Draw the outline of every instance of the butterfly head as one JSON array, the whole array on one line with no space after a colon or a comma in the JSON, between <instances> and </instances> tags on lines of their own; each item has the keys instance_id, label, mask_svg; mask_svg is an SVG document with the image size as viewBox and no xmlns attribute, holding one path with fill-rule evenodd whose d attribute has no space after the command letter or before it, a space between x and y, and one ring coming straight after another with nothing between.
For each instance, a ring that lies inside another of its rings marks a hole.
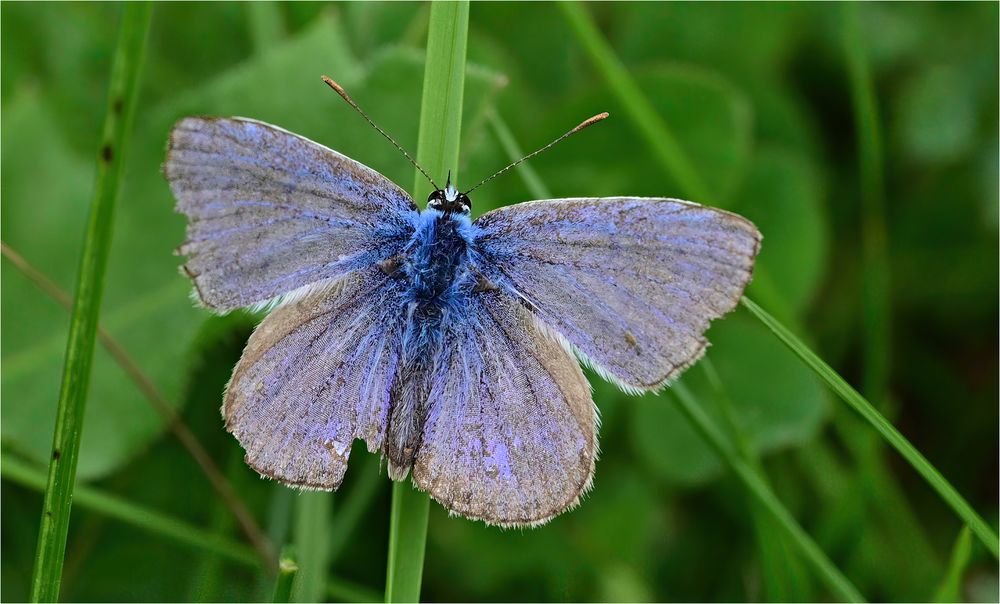
<instances>
[{"instance_id":1,"label":"butterfly head","mask_svg":"<svg viewBox=\"0 0 1000 604\"><path fill-rule=\"evenodd\" d=\"M429 195L427 202L428 208L438 210L447 214L452 213L467 215L471 212L471 201L467 195L458 191L456 187L451 183L449 171L448 181L445 188L436 190Z\"/></svg>"}]
</instances>

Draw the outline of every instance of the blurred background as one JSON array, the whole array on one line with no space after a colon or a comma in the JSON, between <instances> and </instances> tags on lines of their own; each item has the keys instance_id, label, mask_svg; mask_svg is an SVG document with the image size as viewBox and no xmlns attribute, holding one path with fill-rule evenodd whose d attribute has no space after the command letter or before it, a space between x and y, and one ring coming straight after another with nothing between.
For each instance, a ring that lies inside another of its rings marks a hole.
<instances>
[{"instance_id":1,"label":"blurred background","mask_svg":"<svg viewBox=\"0 0 1000 604\"><path fill-rule=\"evenodd\" d=\"M995 528L998 508L998 7L997 3L841 4L592 4L584 6L705 185L699 202L740 212L755 221L765 236L752 296L796 332L887 415ZM312 593L336 600L380 598L385 576L390 483L375 459L356 446L345 483L336 495L294 493L251 472L218 415L222 390L258 316L242 312L219 318L193 306L173 252L185 228L159 170L171 124L189 114L239 115L271 122L345 153L411 190L414 169L319 80L321 73L337 78L368 113L407 149L416 148L428 6L414 3L156 4L109 266L101 320L145 383L99 345L95 359L62 592L64 600L269 600L272 582L260 569L246 530L176 436L178 429L193 432L253 518L249 525L275 543L318 548L329 563L329 584ZM538 529L503 531L453 517L431 503L423 600L828 600L831 596L677 409L671 393L629 398L591 375L603 421L595 487L579 508ZM2 551L0 596L5 602L27 598L42 501L37 482L49 457L69 314L11 258L14 252L66 292L73 292L121 8L118 4L4 3L2 7L2 265ZM706 411L759 458L778 496L839 568L872 600L928 600L942 587L961 524L935 493L742 308L711 328L710 367L696 366L682 379ZM517 170L476 192L474 213L530 199L541 188L556 197L620 195L691 196L651 151L649 133L623 110L631 92L610 88L558 5L485 2L471 5L460 180L469 186L510 161L510 142L528 152L600 110L613 118L531 161L535 182ZM869 71L879 120L885 210L863 201L851 61L860 59ZM997 564L975 543L950 598L997 602ZM865 252L861 223L872 207L887 232L886 271ZM885 285L886 311L866 324L864 279ZM177 411L173 424L151 398Z\"/></svg>"}]
</instances>

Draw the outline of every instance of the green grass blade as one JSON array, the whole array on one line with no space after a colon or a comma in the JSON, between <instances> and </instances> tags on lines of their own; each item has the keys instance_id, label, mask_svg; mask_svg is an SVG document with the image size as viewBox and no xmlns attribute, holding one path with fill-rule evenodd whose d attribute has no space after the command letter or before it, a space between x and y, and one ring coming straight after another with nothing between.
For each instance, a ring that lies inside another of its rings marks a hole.
<instances>
[{"instance_id":1,"label":"green grass blade","mask_svg":"<svg viewBox=\"0 0 1000 604\"><path fill-rule=\"evenodd\" d=\"M33 601L54 601L58 599L69 524L83 419L113 225L114 210L120 187L121 177L133 117L152 6L144 2L124 4L120 33L111 76L107 108L99 153L95 192L85 233L69 335L53 440L53 448L44 500L30 595Z\"/></svg>"},{"instance_id":2,"label":"green grass blade","mask_svg":"<svg viewBox=\"0 0 1000 604\"><path fill-rule=\"evenodd\" d=\"M704 202L709 198L708 188L687 157L666 123L630 75L581 3L575 2L560 2L559 6L595 67L607 84L610 91L617 96L619 102L635 127L638 135L642 137L658 160L677 181L687 198Z\"/></svg>"},{"instance_id":3,"label":"green grass blade","mask_svg":"<svg viewBox=\"0 0 1000 604\"><path fill-rule=\"evenodd\" d=\"M247 12L248 26L250 37L257 52L262 52L280 43L285 36L285 25L283 19L282 6L270 0L262 0L247 3L243 6Z\"/></svg>"},{"instance_id":4,"label":"green grass blade","mask_svg":"<svg viewBox=\"0 0 1000 604\"><path fill-rule=\"evenodd\" d=\"M426 58L416 159L436 181L443 181L450 169L453 182L457 182L460 135L463 105L469 6L467 2L432 3L429 18ZM413 192L416 200L421 203L433 189L420 173L416 172ZM444 182L437 183L444 187Z\"/></svg>"},{"instance_id":5,"label":"green grass blade","mask_svg":"<svg viewBox=\"0 0 1000 604\"><path fill-rule=\"evenodd\" d=\"M298 570L298 565L294 553L294 549L290 546L286 546L282 550L279 556L278 569L272 600L272 602L289 602L291 597L292 586Z\"/></svg>"},{"instance_id":6,"label":"green grass blade","mask_svg":"<svg viewBox=\"0 0 1000 604\"><path fill-rule=\"evenodd\" d=\"M762 477L737 451L684 385L678 382L673 385L670 390L678 404L678 408L698 432L732 470L761 506L768 511L771 517L803 556L812 566L818 575L834 594L846 601L861 602L866 601L859 591L840 571L801 527L776 496Z\"/></svg>"},{"instance_id":7,"label":"green grass blade","mask_svg":"<svg viewBox=\"0 0 1000 604\"><path fill-rule=\"evenodd\" d=\"M972 547L972 536L968 526L964 526L960 531L952 552L947 571L934 596L934 602L962 602L962 579L971 557Z\"/></svg>"},{"instance_id":8,"label":"green grass blade","mask_svg":"<svg viewBox=\"0 0 1000 604\"><path fill-rule=\"evenodd\" d=\"M804 601L812 598L806 596L809 585L805 570L791 548L774 529L775 522L766 508L757 501L750 510L760 553L760 565L765 598L770 601ZM737 453L758 475L766 486L771 487L766 471L752 447L748 438L737 421L734 403L718 374L710 357L706 356L698 363L714 391L724 428Z\"/></svg>"},{"instance_id":9,"label":"green grass blade","mask_svg":"<svg viewBox=\"0 0 1000 604\"><path fill-rule=\"evenodd\" d=\"M118 520L155 535L164 537L184 546L216 554L229 561L250 568L260 569L261 559L252 547L214 534L207 530L92 487L78 485L74 492L74 501L82 508ZM42 492L46 484L46 477L44 473L5 453L0 453L0 470L4 479ZM344 601L376 602L380 600L380 594L368 587L336 577L327 577L320 593Z\"/></svg>"},{"instance_id":10,"label":"green grass blade","mask_svg":"<svg viewBox=\"0 0 1000 604\"><path fill-rule=\"evenodd\" d=\"M430 499L428 496L412 487L409 481L393 482L390 524L390 538L389 543L385 595L385 602L418 602L420 591L425 550Z\"/></svg>"},{"instance_id":11,"label":"green grass blade","mask_svg":"<svg viewBox=\"0 0 1000 604\"><path fill-rule=\"evenodd\" d=\"M487 120L502 148L512 163L526 155L506 123L494 109L487 113ZM513 170L520 176L533 199L550 199L554 196L528 161L524 162Z\"/></svg>"},{"instance_id":12,"label":"green grass blade","mask_svg":"<svg viewBox=\"0 0 1000 604\"><path fill-rule=\"evenodd\" d=\"M437 180L443 180L450 169L453 182L458 182L458 159L462 113L469 11L469 2L440 2L431 4L417 153L416 160ZM407 481L393 483L385 598L387 602L414 602L419 600L429 511L429 497L415 490ZM431 187L418 171L415 177L414 198L421 201L429 195Z\"/></svg>"},{"instance_id":13,"label":"green grass blade","mask_svg":"<svg viewBox=\"0 0 1000 604\"><path fill-rule=\"evenodd\" d=\"M119 497L85 485L78 485L74 492L74 503L80 507L120 521L194 549L214 553L231 561L253 567L259 566L260 560L254 549L246 545L219 536L207 530L123 499ZM0 454L0 468L3 478L26 487L42 491L46 485L46 476L42 471L6 454Z\"/></svg>"},{"instance_id":14,"label":"green grass blade","mask_svg":"<svg viewBox=\"0 0 1000 604\"><path fill-rule=\"evenodd\" d=\"M862 226L864 350L863 392L878 404L886 395L889 371L890 318L889 313L889 273L887 233L885 222L885 200L882 165L882 148L878 113L874 87L866 54L867 45L860 26L860 4L847 2L841 6L843 13L843 47L846 57L858 144L861 185Z\"/></svg>"},{"instance_id":15,"label":"green grass blade","mask_svg":"<svg viewBox=\"0 0 1000 604\"><path fill-rule=\"evenodd\" d=\"M364 460L352 470L355 474L356 480L349 491L338 495L337 512L332 520L329 536L329 556L331 563L335 564L338 558L347 548L352 531L357 528L365 511L369 510L375 497L384 483L384 476L380 472L380 459L374 455L366 455Z\"/></svg>"},{"instance_id":16,"label":"green grass blade","mask_svg":"<svg viewBox=\"0 0 1000 604\"><path fill-rule=\"evenodd\" d=\"M841 44L849 80L857 143L860 184L862 250L862 319L863 366L861 393L877 407L884 410L889 391L891 347L890 276L881 128L876 93L867 50L868 45L861 27L861 5L857 3L840 4L842 28ZM890 474L872 433L852 431L845 439L857 458L873 488L869 490L893 542L901 553L899 563L919 576L932 576L939 571L937 554L898 485Z\"/></svg>"},{"instance_id":17,"label":"green grass blade","mask_svg":"<svg viewBox=\"0 0 1000 604\"><path fill-rule=\"evenodd\" d=\"M741 302L753 315L763 323L825 382L843 400L877 431L883 439L896 449L945 501L976 535L994 557L1000 558L998 538L997 534L972 508L968 503L940 473L889 421L827 364L816 355L800 340L759 306L748 298L744 297Z\"/></svg>"},{"instance_id":18,"label":"green grass blade","mask_svg":"<svg viewBox=\"0 0 1000 604\"><path fill-rule=\"evenodd\" d=\"M292 599L297 602L316 602L322 599L328 579L330 544L330 527L334 496L332 492L304 491L296 495L294 529L295 551L297 556L299 569L295 578Z\"/></svg>"}]
</instances>

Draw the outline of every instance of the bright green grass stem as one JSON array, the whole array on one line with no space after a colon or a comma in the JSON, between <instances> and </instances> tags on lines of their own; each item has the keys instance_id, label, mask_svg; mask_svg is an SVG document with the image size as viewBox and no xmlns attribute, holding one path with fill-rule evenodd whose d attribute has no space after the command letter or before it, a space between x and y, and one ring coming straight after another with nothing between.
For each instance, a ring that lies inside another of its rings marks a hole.
<instances>
[{"instance_id":1,"label":"bright green grass stem","mask_svg":"<svg viewBox=\"0 0 1000 604\"><path fill-rule=\"evenodd\" d=\"M151 11L150 4L143 2L125 4L110 82L108 101L99 154L95 191L84 239L53 438L53 448L45 493L31 589L31 599L36 602L58 600L68 531L76 471L103 287L113 227L113 219L133 116Z\"/></svg>"},{"instance_id":2,"label":"bright green grass stem","mask_svg":"<svg viewBox=\"0 0 1000 604\"><path fill-rule=\"evenodd\" d=\"M754 302L745 297L740 301L751 313L763 323L804 362L845 402L876 430L882 438L895 448L907 461L931 486L969 527L992 554L997 558L1000 546L996 532L981 518L955 489L905 437L863 397L829 366L810 350L805 344Z\"/></svg>"},{"instance_id":3,"label":"bright green grass stem","mask_svg":"<svg viewBox=\"0 0 1000 604\"><path fill-rule=\"evenodd\" d=\"M436 181L444 179L450 170L453 183L458 180L458 160L464 86L469 9L469 3L465 2L436 2L431 5L428 33L425 70L416 159ZM419 600L429 512L429 497L415 490L407 480L393 483L385 598L387 602L415 602ZM432 188L418 171L415 176L414 199L425 200Z\"/></svg>"}]
</instances>

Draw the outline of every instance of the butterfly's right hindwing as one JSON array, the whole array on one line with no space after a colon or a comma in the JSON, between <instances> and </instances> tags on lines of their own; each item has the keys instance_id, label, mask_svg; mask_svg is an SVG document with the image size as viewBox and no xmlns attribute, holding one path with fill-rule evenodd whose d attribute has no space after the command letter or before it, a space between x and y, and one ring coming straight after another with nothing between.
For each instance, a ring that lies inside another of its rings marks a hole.
<instances>
[{"instance_id":1,"label":"butterfly's right hindwing","mask_svg":"<svg viewBox=\"0 0 1000 604\"><path fill-rule=\"evenodd\" d=\"M264 123L240 118L188 118L181 119L171 132L164 172L181 212L188 216L187 240L178 250L188 257L184 270L193 279L200 302L220 312L263 302L315 283L337 279L352 271L381 261L397 252L412 233L418 210L406 193L374 170L305 138Z\"/></svg>"},{"instance_id":2,"label":"butterfly's right hindwing","mask_svg":"<svg viewBox=\"0 0 1000 604\"><path fill-rule=\"evenodd\" d=\"M467 305L445 330L442 350L436 361L428 402L428 414L413 468L414 482L453 513L501 526L535 526L574 506L590 486L597 453L597 418L588 383L576 360L520 303L494 290L474 293Z\"/></svg>"}]
</instances>

